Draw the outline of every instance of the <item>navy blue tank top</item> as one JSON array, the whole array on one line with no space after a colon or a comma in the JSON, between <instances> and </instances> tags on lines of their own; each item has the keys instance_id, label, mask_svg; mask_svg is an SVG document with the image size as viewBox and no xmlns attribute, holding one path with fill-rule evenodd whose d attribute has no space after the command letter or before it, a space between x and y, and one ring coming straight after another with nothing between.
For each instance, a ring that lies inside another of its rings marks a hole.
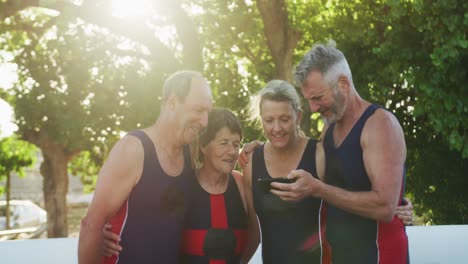
<instances>
[{"instance_id":1,"label":"navy blue tank top","mask_svg":"<svg viewBox=\"0 0 468 264\"><path fill-rule=\"evenodd\" d=\"M404 224L396 217L389 223L383 223L347 212L324 202L324 206L321 209L321 230L323 235L324 258L331 258L332 263L406 263L408 259L408 244ZM331 124L324 137L324 146L326 161L325 181L329 184L351 191L361 192L370 191L372 187L364 165L362 148L360 143L362 131L366 122L380 107L376 105L370 105L364 112L339 147L335 147L333 135L335 124ZM403 182L400 194L400 202L404 192L405 168L402 169Z\"/></svg>"},{"instance_id":2,"label":"navy blue tank top","mask_svg":"<svg viewBox=\"0 0 468 264\"><path fill-rule=\"evenodd\" d=\"M233 176L230 174L228 185L226 191L221 194L210 194L202 188L195 178L194 189L190 198L190 205L188 211L183 237L182 254L182 259L181 263L200 264L208 264L212 263L223 264L236 264L240 263L242 253L244 251L247 239L247 218L239 190Z\"/></svg>"},{"instance_id":3,"label":"navy blue tank top","mask_svg":"<svg viewBox=\"0 0 468 264\"><path fill-rule=\"evenodd\" d=\"M318 232L318 213L321 200L310 197L296 203L289 202L285 202L275 195L264 191L258 183L258 178L271 178L266 168L264 156L264 145L254 150L252 161L252 182L254 206L259 219L262 237L262 253L263 263L273 264L296 263L310 263L308 264L320 263L320 246ZM307 171L316 177L316 145L317 141L310 139L307 144L300 162L297 169L302 169Z\"/></svg>"},{"instance_id":4,"label":"navy blue tank top","mask_svg":"<svg viewBox=\"0 0 468 264\"><path fill-rule=\"evenodd\" d=\"M141 141L144 151L144 160L143 171L140 179L131 192L127 200L115 217L111 221L114 233L120 234L123 249L118 258L104 258L103 263L179 263L181 241L185 215L187 208L189 195L194 176L191 166L188 146L184 147L184 167L180 175L173 177L166 174L159 163L155 147L151 139L142 131L133 131L128 134L135 137Z\"/></svg>"}]
</instances>

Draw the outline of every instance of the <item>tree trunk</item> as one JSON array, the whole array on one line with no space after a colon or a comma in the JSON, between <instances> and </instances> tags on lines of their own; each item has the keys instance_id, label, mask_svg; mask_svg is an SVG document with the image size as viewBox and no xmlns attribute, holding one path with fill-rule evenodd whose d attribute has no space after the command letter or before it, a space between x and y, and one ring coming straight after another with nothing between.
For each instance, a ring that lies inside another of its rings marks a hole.
<instances>
[{"instance_id":1,"label":"tree trunk","mask_svg":"<svg viewBox=\"0 0 468 264\"><path fill-rule=\"evenodd\" d=\"M24 130L20 128L19 131L23 139L35 145L41 149L43 160L40 167L40 172L43 178L43 185L44 203L47 214L47 231L49 238L64 237L68 237L67 212L67 208L66 195L68 191L68 180L67 167L68 163L75 155L79 153L79 149L73 150L67 149L66 145L63 145L57 141L55 137L49 137L46 130Z\"/></svg>"},{"instance_id":2,"label":"tree trunk","mask_svg":"<svg viewBox=\"0 0 468 264\"><path fill-rule=\"evenodd\" d=\"M67 165L69 158L64 152L53 147L48 148L42 148L42 152L44 160L41 165L40 170L43 177L43 187L45 208L47 212L47 218L48 226L47 233L49 238L62 237L68 237L67 208L66 196L68 189L68 184Z\"/></svg>"},{"instance_id":3,"label":"tree trunk","mask_svg":"<svg viewBox=\"0 0 468 264\"><path fill-rule=\"evenodd\" d=\"M9 172L7 173L6 192L6 230L9 230L10 228L10 220L11 212L10 208L11 192L11 173Z\"/></svg>"},{"instance_id":4,"label":"tree trunk","mask_svg":"<svg viewBox=\"0 0 468 264\"><path fill-rule=\"evenodd\" d=\"M264 32L271 55L275 64L275 78L282 79L292 83L293 52L296 47L298 42L302 36L301 32L294 29L289 26L288 15L286 4L284 0L276 0L272 1L268 0L259 0L256 1L258 9L262 17L264 28Z\"/></svg>"},{"instance_id":5,"label":"tree trunk","mask_svg":"<svg viewBox=\"0 0 468 264\"><path fill-rule=\"evenodd\" d=\"M262 17L264 28L264 32L270 52L272 56L275 66L275 78L285 80L294 85L293 80L293 52L302 36L302 33L294 29L289 26L287 6L285 0L256 0L257 7ZM302 100L303 106L303 117L301 121L301 128L306 135L310 136L311 122L311 112L306 100ZM296 91L301 94L300 90Z\"/></svg>"},{"instance_id":6,"label":"tree trunk","mask_svg":"<svg viewBox=\"0 0 468 264\"><path fill-rule=\"evenodd\" d=\"M68 177L67 170L68 162L81 151L79 149L71 150L57 141L55 137L49 137L46 130L22 130L20 127L19 131L23 139L35 145L41 149L43 160L40 167L40 172L43 178L43 184L44 204L47 212L48 238L68 237L67 212L67 206L66 195L68 191Z\"/></svg>"}]
</instances>

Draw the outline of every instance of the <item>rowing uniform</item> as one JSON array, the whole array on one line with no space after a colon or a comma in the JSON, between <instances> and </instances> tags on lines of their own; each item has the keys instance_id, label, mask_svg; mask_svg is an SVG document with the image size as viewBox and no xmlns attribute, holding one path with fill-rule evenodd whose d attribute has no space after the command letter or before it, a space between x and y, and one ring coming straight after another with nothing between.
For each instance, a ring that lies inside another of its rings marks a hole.
<instances>
[{"instance_id":1,"label":"rowing uniform","mask_svg":"<svg viewBox=\"0 0 468 264\"><path fill-rule=\"evenodd\" d=\"M118 212L110 221L112 225L112 232L120 235L121 239L120 244L123 248L118 257L103 257L102 263L108 264L121 263L129 263L150 264L157 263L174 264L179 263L181 240L186 210L193 177L188 146L184 148L184 167L180 175L174 177L166 174L160 165L153 142L143 131L133 131L128 135L136 137L141 141L144 151L144 165L141 177Z\"/></svg>"},{"instance_id":2,"label":"rowing uniform","mask_svg":"<svg viewBox=\"0 0 468 264\"><path fill-rule=\"evenodd\" d=\"M408 241L404 225L396 216L388 223L378 221L347 212L324 202L321 208L321 228L323 252L323 263L342 264L340 263L372 264L376 263L385 264L389 263L394 264L409 263ZM335 147L333 139L334 123L329 127L324 138L324 147L326 158L326 164L325 181L329 184L342 188L349 191L360 192L371 191L372 187L363 162L363 153L360 142L363 128L366 122L379 107L371 104L365 111L339 147ZM402 201L404 190L405 167L401 169L403 181L400 191L400 202Z\"/></svg>"},{"instance_id":3,"label":"rowing uniform","mask_svg":"<svg viewBox=\"0 0 468 264\"><path fill-rule=\"evenodd\" d=\"M190 205L188 211L185 227L183 234L182 257L182 263L199 264L235 264L240 263L242 255L246 245L247 239L247 217L238 187L232 175L230 175L228 185L226 191L221 194L211 194L204 190L197 181L194 185L194 189L190 198Z\"/></svg>"},{"instance_id":4,"label":"rowing uniform","mask_svg":"<svg viewBox=\"0 0 468 264\"><path fill-rule=\"evenodd\" d=\"M320 199L308 197L296 203L283 201L279 197L264 190L258 182L260 178L266 179L271 178L267 170L264 157L264 145L255 149L252 158L252 182L254 206L259 219L262 237L262 253L263 263L274 264L295 263L307 263L309 264L320 263L320 248L318 232L318 215L320 203ZM313 177L317 177L316 166L316 140L310 139L309 140L297 169L302 169L311 173Z\"/></svg>"}]
</instances>

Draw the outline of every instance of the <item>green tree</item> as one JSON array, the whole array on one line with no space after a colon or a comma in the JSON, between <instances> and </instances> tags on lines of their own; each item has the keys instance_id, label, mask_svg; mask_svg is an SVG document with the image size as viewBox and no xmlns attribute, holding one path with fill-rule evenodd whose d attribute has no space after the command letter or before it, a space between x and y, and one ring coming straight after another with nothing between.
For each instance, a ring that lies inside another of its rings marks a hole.
<instances>
[{"instance_id":1,"label":"green tree","mask_svg":"<svg viewBox=\"0 0 468 264\"><path fill-rule=\"evenodd\" d=\"M15 173L20 176L24 176L24 168L32 165L35 159L36 148L30 144L17 138L16 136L9 136L11 137L4 138L0 140L0 181L6 180L5 186L0 186L0 195L6 191L6 199L7 203L6 210L6 226L8 230L10 226L9 223L10 212L9 205L11 191L11 174Z\"/></svg>"},{"instance_id":2,"label":"green tree","mask_svg":"<svg viewBox=\"0 0 468 264\"><path fill-rule=\"evenodd\" d=\"M146 125L154 120L160 103L155 99L160 93L161 82L167 74L182 68L202 70L210 80L216 105L234 109L241 120L247 120L249 114L246 110L251 94L257 91L269 80L275 78L291 80L291 68L314 43L334 39L347 56L353 70L356 87L365 98L385 106L396 114L405 129L408 148L408 190L413 193L419 212L430 211L433 223L446 223L443 207L460 208L449 213L453 223L465 222L467 211L461 207L446 206L453 203L460 204L465 200L449 192L440 192L444 187L424 174L435 172L422 170L421 165L439 163L451 167L450 177L461 179L468 154L466 140L467 92L466 81L467 43L466 36L468 21L467 4L460 0L406 1L329 1L315 0L245 1L241 0L153 1L154 16L125 21L111 15L110 0L84 1L51 0L47 1L32 0L16 1L0 1L0 46L14 57L3 61L17 64L21 81L4 96L14 106L20 135L39 146L47 160L42 171L45 179L54 179L45 175L59 175L50 186L60 186L60 197L64 197L65 185L55 185L60 182L66 183L66 163L76 156L76 163L70 168L92 184L96 178L85 175L96 173L96 169L85 170L75 164L100 164L120 132ZM321 125L318 116L306 112L302 128L308 134L318 137ZM46 198L46 208L55 224L63 226L63 203L50 205ZM249 140L261 137L259 129L244 121L245 139ZM164 42L160 33L166 27L174 33ZM48 236L63 236L67 231L59 228ZM429 200L430 195L439 198L440 204Z\"/></svg>"},{"instance_id":3,"label":"green tree","mask_svg":"<svg viewBox=\"0 0 468 264\"><path fill-rule=\"evenodd\" d=\"M261 129L249 122L250 115L247 110L251 96L265 85L270 79L280 79L292 81L292 71L297 45L302 39L303 34L302 29L294 26L296 18L296 9L305 8L306 3L297 3L288 6L289 1L241 1L225 0L221 1L201 0L196 2L204 12L194 17L200 28L204 50L205 69L215 95L216 104L230 108L237 112L240 119L244 121L245 141L262 138ZM306 132L318 137L320 122L316 116L313 120L309 118L310 114L308 107L303 107L305 112L301 128Z\"/></svg>"},{"instance_id":4,"label":"green tree","mask_svg":"<svg viewBox=\"0 0 468 264\"><path fill-rule=\"evenodd\" d=\"M210 72L222 91L215 97L225 105L238 110L243 118L249 117L243 114L248 101L242 94L249 95L261 88L264 82L274 78L290 79L284 70L293 66L314 43L323 43L334 38L338 47L345 52L353 70L356 87L365 98L384 106L396 114L405 131L408 150L407 192L415 199L417 212L426 216L424 221L437 224L466 223L468 197L450 192L461 182L466 183L464 176L468 147L465 136L467 131L468 94L466 65L467 59L467 28L468 24L467 3L460 1L370 1L256 1L249 4L243 1L200 1L208 13L200 16L201 24L206 34L205 38L213 41L206 46L210 56L206 59ZM301 126L311 135L317 137L321 124L313 114L311 123ZM294 53L279 52L289 59L273 54L290 43L280 38L292 34L288 39L293 47ZM441 168L447 167L446 174L432 170L428 164L441 164ZM248 126L250 139L258 137L258 131L250 132L252 126ZM279 66L277 61L290 62L292 55L292 63L287 66ZM243 76L238 73L243 70L248 73ZM278 74L283 69L283 75Z\"/></svg>"},{"instance_id":5,"label":"green tree","mask_svg":"<svg viewBox=\"0 0 468 264\"><path fill-rule=\"evenodd\" d=\"M158 90L149 88L152 84L157 83L161 76L150 76L148 66L141 58L143 53L138 51L138 47L127 50L118 48L118 44L124 42L123 37L109 34L103 29L86 23L64 10L60 15L41 8L27 8L4 19L2 26L2 48L15 56L11 62L18 65L19 82L4 94L4 98L14 107L18 132L25 140L40 147L44 160L39 169L44 178L44 191L45 207L48 213L48 237L67 237L66 196L68 188L67 163L83 150L87 150L97 157L102 157L107 151L107 146L116 140L120 130L146 124L155 113L147 111L150 100L156 101ZM137 45L128 40L130 46Z\"/></svg>"},{"instance_id":6,"label":"green tree","mask_svg":"<svg viewBox=\"0 0 468 264\"><path fill-rule=\"evenodd\" d=\"M18 132L23 138L39 147L44 158L41 169L44 180L45 207L48 212L48 237L61 237L67 235L66 194L68 188L67 165L76 157L69 169L83 176L84 181L90 183L95 181L85 173L96 173L96 170L84 169L83 165L99 165L121 132L145 126L154 121L159 109L158 97L161 93L162 80L177 69L188 68L201 70L203 64L197 29L184 9L181 0L165 4L153 2L153 8L164 15L127 20L114 17L111 13L111 0L73 2L64 0L29 1L0 1L0 48L12 57L2 56L2 63L15 63L20 81L2 95L14 108ZM157 33L164 27L175 28L177 45L164 45ZM137 23L134 28L127 25Z\"/></svg>"},{"instance_id":7,"label":"green tree","mask_svg":"<svg viewBox=\"0 0 468 264\"><path fill-rule=\"evenodd\" d=\"M408 151L408 191L414 195L417 212L428 216L427 222L439 224L466 223L468 213L466 205L468 198L453 191L463 182L465 186L468 180L464 177L468 155L468 146L466 136L468 129L468 124L465 120L468 115L468 74L465 66L468 60L467 40L468 24L468 4L464 1L327 1L310 25L305 22L301 24L305 31L311 32L315 39L307 39L306 46L310 46L316 40L321 41L331 38L335 40L350 62L356 87L364 97L386 107L397 115L404 128Z\"/></svg>"}]
</instances>

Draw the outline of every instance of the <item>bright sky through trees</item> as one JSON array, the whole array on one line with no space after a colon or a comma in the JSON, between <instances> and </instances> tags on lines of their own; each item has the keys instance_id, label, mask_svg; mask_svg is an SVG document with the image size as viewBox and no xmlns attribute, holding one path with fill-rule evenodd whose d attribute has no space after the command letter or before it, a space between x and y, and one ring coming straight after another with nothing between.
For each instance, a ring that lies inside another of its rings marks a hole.
<instances>
[{"instance_id":1,"label":"bright sky through trees","mask_svg":"<svg viewBox=\"0 0 468 264\"><path fill-rule=\"evenodd\" d=\"M125 0L113 0L112 5L112 14L117 17L124 18L132 18L150 15L152 11L150 0L135 0L131 1ZM10 136L13 132L17 130L17 126L11 122L13 117L13 111L10 105L0 98L0 138ZM0 87L7 89L11 88L12 83L16 81L17 77L15 73L16 65L7 63L0 65ZM166 32L162 35L170 35L170 32Z\"/></svg>"},{"instance_id":2,"label":"bright sky through trees","mask_svg":"<svg viewBox=\"0 0 468 264\"><path fill-rule=\"evenodd\" d=\"M126 18L145 16L151 14L151 4L149 0L134 0L130 1L126 0L113 0L112 3L112 14L117 17Z\"/></svg>"},{"instance_id":3,"label":"bright sky through trees","mask_svg":"<svg viewBox=\"0 0 468 264\"><path fill-rule=\"evenodd\" d=\"M0 138L6 137L11 135L17 128L16 124L11 123L11 120L13 115L13 111L10 105L4 101L5 100L0 99Z\"/></svg>"},{"instance_id":4,"label":"bright sky through trees","mask_svg":"<svg viewBox=\"0 0 468 264\"><path fill-rule=\"evenodd\" d=\"M13 110L10 105L6 102L0 98L0 138L6 137L11 135L17 128L17 126L11 122L13 114ZM0 87L7 89L11 88L13 82L17 81L17 77L15 73L16 65L7 63L3 64L0 64Z\"/></svg>"}]
</instances>

